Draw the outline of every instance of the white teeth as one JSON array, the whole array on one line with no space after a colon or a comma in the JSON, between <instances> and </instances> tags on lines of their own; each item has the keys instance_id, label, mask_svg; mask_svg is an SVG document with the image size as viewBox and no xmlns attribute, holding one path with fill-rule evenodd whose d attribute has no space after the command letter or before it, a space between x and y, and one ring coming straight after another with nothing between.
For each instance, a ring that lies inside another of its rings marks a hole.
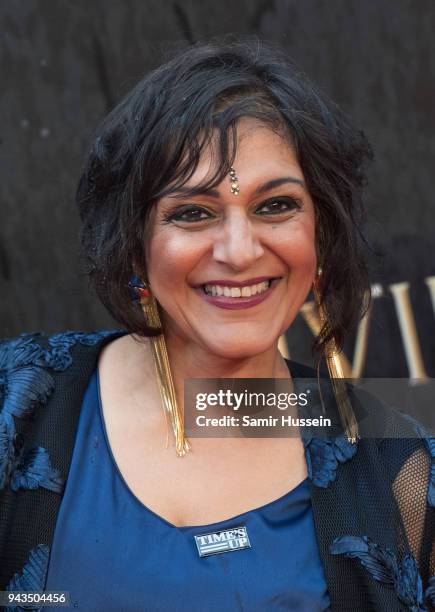
<instances>
[{"instance_id":1,"label":"white teeth","mask_svg":"<svg viewBox=\"0 0 435 612\"><path fill-rule=\"evenodd\" d=\"M209 285L207 284L203 286L204 293L214 296L222 296L235 298L242 297L250 297L264 292L271 286L271 279L251 286L237 287L230 287L218 285Z\"/></svg>"}]
</instances>

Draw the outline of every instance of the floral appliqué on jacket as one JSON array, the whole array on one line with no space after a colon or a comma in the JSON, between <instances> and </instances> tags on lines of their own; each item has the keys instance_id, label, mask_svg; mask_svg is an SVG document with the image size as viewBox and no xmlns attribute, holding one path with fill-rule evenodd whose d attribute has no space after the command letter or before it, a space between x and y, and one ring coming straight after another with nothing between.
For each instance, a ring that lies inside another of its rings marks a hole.
<instances>
[{"instance_id":1,"label":"floral appliqu\u00e9 on jacket","mask_svg":"<svg viewBox=\"0 0 435 612\"><path fill-rule=\"evenodd\" d=\"M330 547L330 553L334 555L344 555L349 558L357 558L363 567L367 569L375 580L382 582L395 590L398 598L411 612L422 612L427 610L425 600L435 607L435 577L430 578L428 586L424 594L423 587L416 560L411 553L406 554L400 563L397 557L390 549L381 547L366 536L356 536L346 535L334 540ZM309 477L317 487L326 488L336 479L338 466L353 457L357 451L357 444L352 444L344 436L335 438L308 438L304 440L305 454ZM427 498L428 505L435 506L435 439L429 437L426 431L416 423L417 431L422 437L431 460Z\"/></svg>"},{"instance_id":2,"label":"floral appliqu\u00e9 on jacket","mask_svg":"<svg viewBox=\"0 0 435 612\"><path fill-rule=\"evenodd\" d=\"M103 338L114 333L113 331L102 331L93 333L65 332L48 337L48 347L41 346L37 341L41 334L23 334L17 338L0 342L0 490L9 487L15 492L21 489L34 489L42 487L61 494L64 486L64 481L59 471L51 463L47 449L40 447L26 448L24 436L17 432L15 419L32 419L36 410L41 409L47 404L55 386L50 370L59 372L67 369L72 363L70 349L78 342L85 345L94 345ZM38 591L43 589L48 564L49 552L48 546L41 544L29 552L28 560L21 573L15 573L6 590ZM36 604L34 609L40 608Z\"/></svg>"}]
</instances>

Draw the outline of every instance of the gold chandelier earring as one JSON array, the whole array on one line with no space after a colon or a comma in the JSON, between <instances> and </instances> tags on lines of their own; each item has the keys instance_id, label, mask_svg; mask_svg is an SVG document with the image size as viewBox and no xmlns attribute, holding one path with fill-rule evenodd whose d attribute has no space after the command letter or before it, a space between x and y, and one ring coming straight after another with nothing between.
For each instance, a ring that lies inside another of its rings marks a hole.
<instances>
[{"instance_id":1,"label":"gold chandelier earring","mask_svg":"<svg viewBox=\"0 0 435 612\"><path fill-rule=\"evenodd\" d=\"M355 444L359 438L358 426L351 403L349 399L344 378L344 374L339 355L334 338L331 338L326 344L324 348L324 354L332 386L338 409L340 418L344 431L349 443ZM319 266L313 285L313 292L318 312L321 328L327 323L327 318L326 313L321 302L321 295L320 282L322 270Z\"/></svg>"},{"instance_id":2,"label":"gold chandelier earring","mask_svg":"<svg viewBox=\"0 0 435 612\"><path fill-rule=\"evenodd\" d=\"M169 428L168 421L169 417L175 438L177 456L184 456L191 448L189 441L185 437L183 416L178 406L169 359L158 306L156 301L147 282L142 281L139 277L133 276L128 285L132 299L140 303L148 327L161 330L160 335L150 337L150 339L160 392L164 411L167 428Z\"/></svg>"}]
</instances>

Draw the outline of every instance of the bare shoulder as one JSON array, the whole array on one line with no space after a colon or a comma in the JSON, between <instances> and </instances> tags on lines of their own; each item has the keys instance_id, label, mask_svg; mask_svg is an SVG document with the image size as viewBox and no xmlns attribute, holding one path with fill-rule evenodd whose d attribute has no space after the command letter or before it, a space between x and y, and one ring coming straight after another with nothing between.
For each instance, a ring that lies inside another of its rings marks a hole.
<instances>
[{"instance_id":1,"label":"bare shoulder","mask_svg":"<svg viewBox=\"0 0 435 612\"><path fill-rule=\"evenodd\" d=\"M100 370L104 368L119 368L129 370L133 367L136 369L145 365L149 365L150 361L149 340L146 338L141 338L131 334L127 334L108 343L102 350L99 359L99 366Z\"/></svg>"},{"instance_id":2,"label":"bare shoulder","mask_svg":"<svg viewBox=\"0 0 435 612\"><path fill-rule=\"evenodd\" d=\"M140 387L145 392L148 384L154 380L155 369L148 339L130 335L126 335L116 339L105 346L100 355L98 365L100 381L104 386L112 388L118 388L131 393L137 392Z\"/></svg>"},{"instance_id":3,"label":"bare shoulder","mask_svg":"<svg viewBox=\"0 0 435 612\"><path fill-rule=\"evenodd\" d=\"M148 339L129 335L125 335L109 343L102 351L99 358L98 367L103 411L108 430L119 427L121 418L126 422L139 422L144 423L145 419L151 425L153 421L152 415L160 416L160 412L153 410L154 405L159 404L158 388L156 384L155 373L155 368ZM162 418L158 418L159 424Z\"/></svg>"}]
</instances>

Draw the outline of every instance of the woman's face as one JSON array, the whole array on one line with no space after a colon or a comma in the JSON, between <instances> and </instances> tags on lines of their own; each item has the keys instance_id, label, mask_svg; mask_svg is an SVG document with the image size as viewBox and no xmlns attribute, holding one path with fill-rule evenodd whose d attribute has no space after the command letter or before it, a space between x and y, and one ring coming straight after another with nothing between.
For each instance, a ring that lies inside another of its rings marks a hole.
<instances>
[{"instance_id":1,"label":"woman's face","mask_svg":"<svg viewBox=\"0 0 435 612\"><path fill-rule=\"evenodd\" d=\"M233 167L238 180L239 194L232 194L229 175L212 191L191 197L179 192L169 194L158 202L151 216L148 242L146 252L148 277L152 291L162 308L166 335L174 334L188 345L194 344L211 354L232 359L248 358L270 349L293 321L310 290L316 272L315 217L313 202L304 184L304 177L293 150L285 140L268 128L251 119L241 119L237 132L237 152ZM195 186L214 170L212 150L208 149L186 187Z\"/></svg>"}]
</instances>

